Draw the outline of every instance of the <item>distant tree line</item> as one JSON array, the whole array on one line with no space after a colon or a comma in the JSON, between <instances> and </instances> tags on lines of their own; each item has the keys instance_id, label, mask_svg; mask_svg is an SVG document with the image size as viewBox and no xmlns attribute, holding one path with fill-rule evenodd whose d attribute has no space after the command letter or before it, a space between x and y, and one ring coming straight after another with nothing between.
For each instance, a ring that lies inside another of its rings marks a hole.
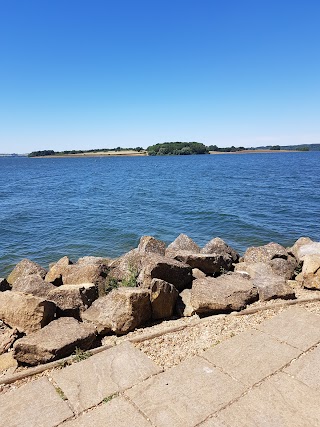
<instances>
[{"instance_id":1,"label":"distant tree line","mask_svg":"<svg viewBox=\"0 0 320 427\"><path fill-rule=\"evenodd\" d=\"M28 157L35 157L48 156L57 155L55 156L64 155L80 154L89 153L100 153L114 151L135 151L140 152L144 150L142 147L128 148L117 147L115 148L94 149L86 150L69 150L61 151L47 150L35 151L28 154Z\"/></svg>"},{"instance_id":2,"label":"distant tree line","mask_svg":"<svg viewBox=\"0 0 320 427\"><path fill-rule=\"evenodd\" d=\"M201 143L195 142L167 142L163 143L159 143L148 147L147 149L148 155L152 156L159 155L181 155L202 154L206 154L209 152L208 147Z\"/></svg>"}]
</instances>

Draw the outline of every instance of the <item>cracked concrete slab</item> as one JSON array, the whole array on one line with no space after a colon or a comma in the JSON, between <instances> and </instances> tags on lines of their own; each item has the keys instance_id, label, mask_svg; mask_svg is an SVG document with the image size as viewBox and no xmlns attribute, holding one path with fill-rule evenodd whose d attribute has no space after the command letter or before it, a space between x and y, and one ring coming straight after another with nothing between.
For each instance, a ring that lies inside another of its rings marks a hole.
<instances>
[{"instance_id":1,"label":"cracked concrete slab","mask_svg":"<svg viewBox=\"0 0 320 427\"><path fill-rule=\"evenodd\" d=\"M320 322L320 316L312 313L300 307L293 307L286 310L274 317L260 324L256 328L266 333L279 340L295 347L303 351L305 351L314 345L320 342L320 330L319 326Z\"/></svg>"},{"instance_id":2,"label":"cracked concrete slab","mask_svg":"<svg viewBox=\"0 0 320 427\"><path fill-rule=\"evenodd\" d=\"M104 403L98 407L88 412L81 415L75 420L68 421L62 424L61 427L86 427L90 426L95 427L152 427L151 423L145 419L141 413L130 403L122 397L113 398L109 403Z\"/></svg>"},{"instance_id":3,"label":"cracked concrete slab","mask_svg":"<svg viewBox=\"0 0 320 427\"><path fill-rule=\"evenodd\" d=\"M319 393L311 389L302 383L281 372L269 378L257 387L252 388L248 393L219 413L202 424L201 427L316 427L320 426L320 416Z\"/></svg>"},{"instance_id":4,"label":"cracked concrete slab","mask_svg":"<svg viewBox=\"0 0 320 427\"><path fill-rule=\"evenodd\" d=\"M0 425L8 427L55 427L67 419L73 416L73 413L66 402L60 397L57 391L47 378L41 378L25 385L1 395L0 398Z\"/></svg>"},{"instance_id":5,"label":"cracked concrete slab","mask_svg":"<svg viewBox=\"0 0 320 427\"><path fill-rule=\"evenodd\" d=\"M315 390L320 391L320 345L314 349L307 353L297 360L293 361L290 366L284 369L284 371L298 380ZM320 398L319 403L320 405Z\"/></svg>"},{"instance_id":6,"label":"cracked concrete slab","mask_svg":"<svg viewBox=\"0 0 320 427\"><path fill-rule=\"evenodd\" d=\"M262 332L254 330L249 330L238 335L216 346L205 351L201 356L216 366L220 367L224 371L237 380L248 386L251 386L283 367L293 359L300 355L301 351L284 343L282 343Z\"/></svg>"},{"instance_id":7,"label":"cracked concrete slab","mask_svg":"<svg viewBox=\"0 0 320 427\"><path fill-rule=\"evenodd\" d=\"M149 379L126 391L125 394L151 421L156 427L193 427L234 398L239 397L245 389L244 386L224 373L207 361L201 358L196 356L165 372Z\"/></svg>"},{"instance_id":8,"label":"cracked concrete slab","mask_svg":"<svg viewBox=\"0 0 320 427\"><path fill-rule=\"evenodd\" d=\"M126 342L97 354L79 363L74 364L61 370L52 373L52 377L58 386L62 389L75 413L79 413L89 408L98 404L104 399L113 394L126 389L162 371L159 367L143 353L138 350L130 343Z\"/></svg>"}]
</instances>

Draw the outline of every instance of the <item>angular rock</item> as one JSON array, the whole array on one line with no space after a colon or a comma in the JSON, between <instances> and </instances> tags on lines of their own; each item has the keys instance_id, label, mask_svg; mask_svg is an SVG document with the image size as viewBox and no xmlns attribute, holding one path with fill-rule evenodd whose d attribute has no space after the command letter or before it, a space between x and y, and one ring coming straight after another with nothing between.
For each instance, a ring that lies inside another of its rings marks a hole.
<instances>
[{"instance_id":1,"label":"angular rock","mask_svg":"<svg viewBox=\"0 0 320 427\"><path fill-rule=\"evenodd\" d=\"M239 261L240 255L232 248L224 242L221 238L217 237L210 241L205 245L201 251L201 253L206 254L212 254L229 255L231 258L233 263L237 263Z\"/></svg>"},{"instance_id":2,"label":"angular rock","mask_svg":"<svg viewBox=\"0 0 320 427\"><path fill-rule=\"evenodd\" d=\"M172 243L168 245L165 255L169 257L174 257L178 252L185 251L196 254L196 253L200 253L200 247L190 238L186 235L184 234L180 234Z\"/></svg>"},{"instance_id":3,"label":"angular rock","mask_svg":"<svg viewBox=\"0 0 320 427\"><path fill-rule=\"evenodd\" d=\"M46 298L51 290L55 289L54 285L45 281L39 275L33 274L35 275L22 276L17 279L12 286L12 291L25 293L26 294L31 294L35 296Z\"/></svg>"},{"instance_id":4,"label":"angular rock","mask_svg":"<svg viewBox=\"0 0 320 427\"><path fill-rule=\"evenodd\" d=\"M292 279L294 276L295 269L297 265L296 259L290 256L289 255L287 260L280 258L276 258L270 261L270 265L272 269L274 274L278 275L288 280Z\"/></svg>"},{"instance_id":5,"label":"angular rock","mask_svg":"<svg viewBox=\"0 0 320 427\"><path fill-rule=\"evenodd\" d=\"M244 255L243 260L244 262L251 263L262 262L267 263L276 258L282 258L287 260L288 256L288 253L284 247L276 243L271 242L266 245L257 247L251 247L247 249Z\"/></svg>"},{"instance_id":6,"label":"angular rock","mask_svg":"<svg viewBox=\"0 0 320 427\"><path fill-rule=\"evenodd\" d=\"M222 313L233 311L238 311L246 307L246 305L258 300L258 291L254 286L252 281L246 277L236 273L230 273L214 278L208 277L204 279L198 279L194 281L191 291L191 304L194 308L195 312L211 314Z\"/></svg>"},{"instance_id":7,"label":"angular rock","mask_svg":"<svg viewBox=\"0 0 320 427\"><path fill-rule=\"evenodd\" d=\"M74 285L91 283L97 286L99 290L99 294L104 294L106 278L109 271L108 261L97 262L97 259L83 259L78 263L72 265L68 264L68 258L64 257L50 269L45 279L46 281L60 284L61 282L65 285Z\"/></svg>"},{"instance_id":8,"label":"angular rock","mask_svg":"<svg viewBox=\"0 0 320 427\"><path fill-rule=\"evenodd\" d=\"M303 277L303 284L304 288L312 290L320 290L320 271L319 271L315 274L307 274L307 275Z\"/></svg>"},{"instance_id":9,"label":"angular rock","mask_svg":"<svg viewBox=\"0 0 320 427\"><path fill-rule=\"evenodd\" d=\"M13 371L18 367L18 363L17 362L14 358L13 356L13 352L7 352L9 353L1 354L0 355L0 374L4 372L5 371L9 371L7 370Z\"/></svg>"},{"instance_id":10,"label":"angular rock","mask_svg":"<svg viewBox=\"0 0 320 427\"><path fill-rule=\"evenodd\" d=\"M288 253L292 254L296 259L300 262L298 251L299 251L300 247L307 245L314 242L308 237L300 237L294 244L292 247L288 248L287 249Z\"/></svg>"},{"instance_id":11,"label":"angular rock","mask_svg":"<svg viewBox=\"0 0 320 427\"><path fill-rule=\"evenodd\" d=\"M195 268L193 269L192 270L192 275L193 279L197 279L206 277L206 274L200 270L196 268Z\"/></svg>"},{"instance_id":12,"label":"angular rock","mask_svg":"<svg viewBox=\"0 0 320 427\"><path fill-rule=\"evenodd\" d=\"M184 317L190 317L194 315L195 313L194 309L191 303L191 289L185 289L179 294L176 305L176 311L179 316Z\"/></svg>"},{"instance_id":13,"label":"angular rock","mask_svg":"<svg viewBox=\"0 0 320 427\"><path fill-rule=\"evenodd\" d=\"M207 275L218 275L224 273L233 269L233 264L231 256L228 254L190 254L185 252L181 252L176 254L175 259L189 265L194 269L196 268L200 270Z\"/></svg>"},{"instance_id":14,"label":"angular rock","mask_svg":"<svg viewBox=\"0 0 320 427\"><path fill-rule=\"evenodd\" d=\"M163 241L155 239L154 237L150 236L142 236L138 247L138 251L140 254L144 254L155 253L163 256L165 255L166 245Z\"/></svg>"},{"instance_id":15,"label":"angular rock","mask_svg":"<svg viewBox=\"0 0 320 427\"><path fill-rule=\"evenodd\" d=\"M49 270L45 278L46 282L50 282L56 286L59 286L63 284L62 277L62 270L68 266L73 264L67 256L65 256L59 260L55 263L51 265Z\"/></svg>"},{"instance_id":16,"label":"angular rock","mask_svg":"<svg viewBox=\"0 0 320 427\"><path fill-rule=\"evenodd\" d=\"M173 315L174 310L177 298L179 294L176 288L171 284L163 280L159 279L153 279L151 283L150 293L150 297L152 309L152 318L155 320L169 318Z\"/></svg>"},{"instance_id":17,"label":"angular rock","mask_svg":"<svg viewBox=\"0 0 320 427\"><path fill-rule=\"evenodd\" d=\"M35 296L11 291L0 292L0 319L9 326L16 329L20 332L30 333L38 330L45 326L55 318L56 306L54 303Z\"/></svg>"},{"instance_id":18,"label":"angular rock","mask_svg":"<svg viewBox=\"0 0 320 427\"><path fill-rule=\"evenodd\" d=\"M320 255L320 242L313 242L311 239L307 238L300 238L289 250L296 258L299 262L303 261L305 256L308 255Z\"/></svg>"},{"instance_id":19,"label":"angular rock","mask_svg":"<svg viewBox=\"0 0 320 427\"><path fill-rule=\"evenodd\" d=\"M27 259L24 259L18 263L13 270L9 275L7 279L7 282L11 285L13 285L16 280L21 277L35 274L40 276L43 280L48 272L38 264L31 261Z\"/></svg>"},{"instance_id":20,"label":"angular rock","mask_svg":"<svg viewBox=\"0 0 320 427\"><path fill-rule=\"evenodd\" d=\"M96 327L99 334L105 334L111 332L118 334L124 334L135 329L150 319L152 315L150 297L150 291L136 288L119 288L113 290L105 296L100 298L93 303L92 306L81 314L82 319L93 323Z\"/></svg>"},{"instance_id":21,"label":"angular rock","mask_svg":"<svg viewBox=\"0 0 320 427\"><path fill-rule=\"evenodd\" d=\"M312 274L316 274L320 269L320 254L313 254L309 255L305 255L303 258L302 274L305 276L305 275Z\"/></svg>"},{"instance_id":22,"label":"angular rock","mask_svg":"<svg viewBox=\"0 0 320 427\"><path fill-rule=\"evenodd\" d=\"M141 264L144 254L140 253L137 249L133 249L127 253L110 263L110 271L108 277L114 279L118 281L128 280L133 274L138 275L141 269Z\"/></svg>"},{"instance_id":23,"label":"angular rock","mask_svg":"<svg viewBox=\"0 0 320 427\"><path fill-rule=\"evenodd\" d=\"M92 256L85 256L78 259L76 264L78 265L91 264L101 265L102 264L108 266L113 260L109 258Z\"/></svg>"},{"instance_id":24,"label":"angular rock","mask_svg":"<svg viewBox=\"0 0 320 427\"><path fill-rule=\"evenodd\" d=\"M152 280L155 278L164 280L174 285L179 292L186 288L191 287L192 279L192 270L190 266L174 259L154 254L147 256L143 259L143 263L142 268L136 282L143 288L150 288Z\"/></svg>"},{"instance_id":25,"label":"angular rock","mask_svg":"<svg viewBox=\"0 0 320 427\"><path fill-rule=\"evenodd\" d=\"M96 288L94 284L88 283L90 284L72 285L64 285L57 287L52 287L55 288L48 293L47 299L52 301L56 304L57 308L57 314L60 318L60 316L74 317L80 320L80 313L90 307L94 301L98 298L98 293Z\"/></svg>"},{"instance_id":26,"label":"angular rock","mask_svg":"<svg viewBox=\"0 0 320 427\"><path fill-rule=\"evenodd\" d=\"M14 355L15 359L22 363L30 365L36 365L40 363L45 363L65 357L71 354L78 348L84 350L89 350L95 340L95 328L93 325L80 323L76 319L64 317L52 322L42 329L16 341L14 345Z\"/></svg>"},{"instance_id":27,"label":"angular rock","mask_svg":"<svg viewBox=\"0 0 320 427\"><path fill-rule=\"evenodd\" d=\"M7 329L1 330L0 331L0 355L4 353L11 347L14 342L18 337L18 333L17 329L5 328Z\"/></svg>"},{"instance_id":28,"label":"angular rock","mask_svg":"<svg viewBox=\"0 0 320 427\"><path fill-rule=\"evenodd\" d=\"M0 292L7 291L7 290L11 290L11 287L5 278L0 278Z\"/></svg>"},{"instance_id":29,"label":"angular rock","mask_svg":"<svg viewBox=\"0 0 320 427\"><path fill-rule=\"evenodd\" d=\"M274 275L264 276L256 277L253 281L254 286L258 289L259 299L263 301L268 301L274 299L278 299L278 298L287 300L288 299L295 299L295 294L294 290L287 282L283 277L278 276Z\"/></svg>"}]
</instances>

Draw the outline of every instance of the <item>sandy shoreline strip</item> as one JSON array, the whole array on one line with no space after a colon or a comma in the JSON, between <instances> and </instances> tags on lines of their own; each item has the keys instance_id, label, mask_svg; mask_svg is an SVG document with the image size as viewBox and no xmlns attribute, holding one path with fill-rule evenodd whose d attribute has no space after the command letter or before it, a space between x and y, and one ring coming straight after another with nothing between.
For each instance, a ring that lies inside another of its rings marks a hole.
<instances>
[{"instance_id":1,"label":"sandy shoreline strip","mask_svg":"<svg viewBox=\"0 0 320 427\"><path fill-rule=\"evenodd\" d=\"M78 158L97 157L120 156L128 156L135 157L148 156L147 151L143 151L139 152L131 150L124 150L122 151L117 151L95 152L87 152L76 154L67 154L44 156L37 156L31 158ZM232 152L223 152L211 151L208 153L212 155L241 154L246 154L277 153L286 153L290 152L297 153L300 151L294 150L266 150L260 149L262 150L247 150Z\"/></svg>"}]
</instances>

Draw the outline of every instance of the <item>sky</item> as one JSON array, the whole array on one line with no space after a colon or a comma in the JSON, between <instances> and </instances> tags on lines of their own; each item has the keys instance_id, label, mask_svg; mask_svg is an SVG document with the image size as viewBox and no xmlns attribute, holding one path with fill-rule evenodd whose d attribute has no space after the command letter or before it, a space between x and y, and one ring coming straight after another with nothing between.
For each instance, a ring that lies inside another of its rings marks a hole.
<instances>
[{"instance_id":1,"label":"sky","mask_svg":"<svg viewBox=\"0 0 320 427\"><path fill-rule=\"evenodd\" d=\"M207 145L230 146L251 146L320 143L320 0L4 0L0 0L0 153L24 153L46 149L61 150L147 146L167 141L198 141Z\"/></svg>"}]
</instances>

